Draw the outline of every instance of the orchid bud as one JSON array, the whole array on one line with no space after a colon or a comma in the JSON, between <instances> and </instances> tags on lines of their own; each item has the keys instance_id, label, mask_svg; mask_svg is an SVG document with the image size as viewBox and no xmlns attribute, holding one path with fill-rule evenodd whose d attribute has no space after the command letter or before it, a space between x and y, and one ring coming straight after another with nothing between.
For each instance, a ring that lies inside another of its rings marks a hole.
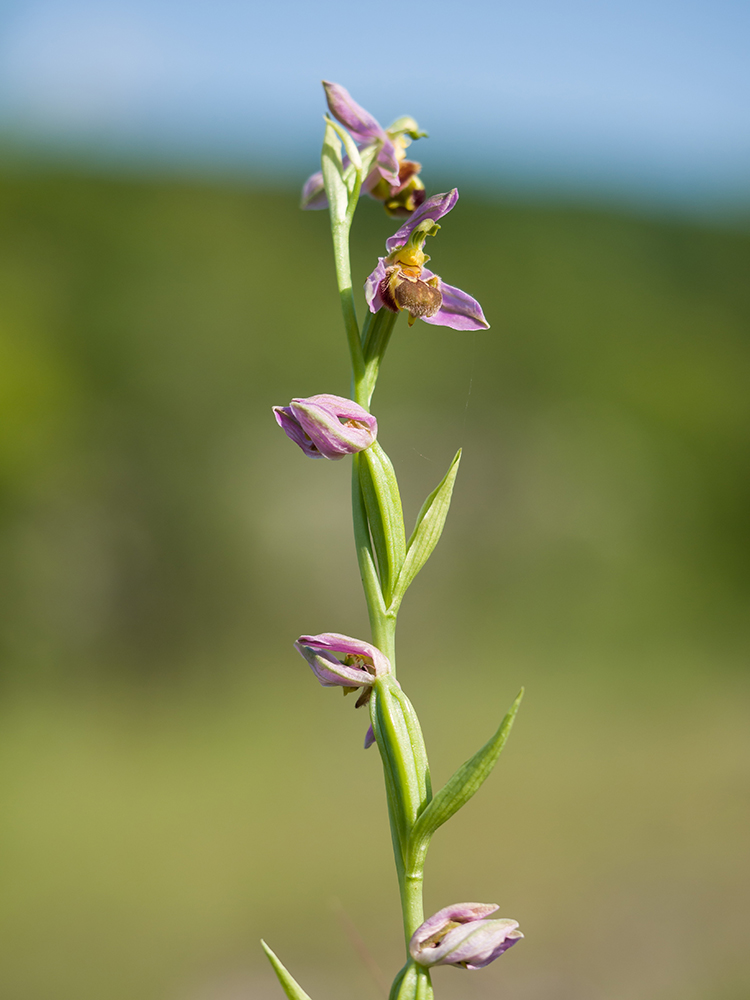
<instances>
[{"instance_id":1,"label":"orchid bud","mask_svg":"<svg viewBox=\"0 0 750 1000\"><path fill-rule=\"evenodd\" d=\"M291 440L300 447L308 457L335 460L365 450L375 441L377 433L377 419L352 400L329 394L320 394L311 397L293 399L288 407L274 406L273 411L277 422Z\"/></svg>"},{"instance_id":2,"label":"orchid bud","mask_svg":"<svg viewBox=\"0 0 750 1000\"><path fill-rule=\"evenodd\" d=\"M313 636L301 636L294 644L299 653L304 657L323 686L339 686L352 690L362 687L369 689L376 680L390 672L390 661L381 651L371 644L337 633L325 633Z\"/></svg>"},{"instance_id":3,"label":"orchid bud","mask_svg":"<svg viewBox=\"0 0 750 1000\"><path fill-rule=\"evenodd\" d=\"M414 961L422 966L449 965L472 970L482 968L494 960L524 936L518 929L518 922L510 919L485 919L499 908L496 904L463 903L451 905L440 910L420 926L411 938L409 950Z\"/></svg>"}]
</instances>

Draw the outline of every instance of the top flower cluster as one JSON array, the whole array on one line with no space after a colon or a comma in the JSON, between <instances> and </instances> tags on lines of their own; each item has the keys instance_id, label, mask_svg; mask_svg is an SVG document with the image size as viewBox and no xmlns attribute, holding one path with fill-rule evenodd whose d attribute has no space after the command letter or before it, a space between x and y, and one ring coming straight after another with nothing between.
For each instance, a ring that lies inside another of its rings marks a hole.
<instances>
[{"instance_id":1,"label":"top flower cluster","mask_svg":"<svg viewBox=\"0 0 750 1000\"><path fill-rule=\"evenodd\" d=\"M488 329L489 325L478 302L467 293L444 282L441 277L424 266L430 258L423 250L427 237L436 235L440 227L437 221L453 209L458 199L458 189L426 199L425 187L419 176L421 164L405 159L405 151L411 140L424 136L414 119L407 116L400 118L385 130L371 114L354 101L346 89L335 83L322 81L331 115L346 128L362 154L369 152L373 164L360 189L382 201L388 214L406 217L406 221L386 242L387 256L379 258L377 266L365 282L365 295L370 312L375 313L383 309L396 313L406 311L410 326L416 320L460 330ZM322 171L309 177L303 188L302 207L308 209L325 208L328 204ZM344 156L343 167L348 168L350 160Z\"/></svg>"},{"instance_id":2,"label":"top flower cluster","mask_svg":"<svg viewBox=\"0 0 750 1000\"><path fill-rule=\"evenodd\" d=\"M384 129L371 114L355 102L345 88L329 81L322 81L329 109L333 117L347 129L361 151L379 147L372 169L362 184L362 190L383 203L388 213L395 216L408 216L425 200L425 188L419 176L422 164L406 159L406 149L414 139L426 136L412 117L403 116ZM317 172L308 179L303 188L302 209L325 209L328 204L324 187L322 172Z\"/></svg>"}]
</instances>

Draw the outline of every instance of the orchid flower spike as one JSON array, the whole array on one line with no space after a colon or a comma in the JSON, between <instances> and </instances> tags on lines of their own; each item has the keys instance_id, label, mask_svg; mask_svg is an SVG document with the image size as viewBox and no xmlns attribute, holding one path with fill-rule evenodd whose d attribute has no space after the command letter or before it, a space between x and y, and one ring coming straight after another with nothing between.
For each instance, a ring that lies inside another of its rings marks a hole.
<instances>
[{"instance_id":1,"label":"orchid flower spike","mask_svg":"<svg viewBox=\"0 0 750 1000\"><path fill-rule=\"evenodd\" d=\"M485 919L499 908L496 904L463 903L451 905L440 910L420 926L411 938L409 950L414 961L422 966L451 965L472 970L482 968L494 960L524 936L518 929L518 922L510 919Z\"/></svg>"},{"instance_id":2,"label":"orchid flower spike","mask_svg":"<svg viewBox=\"0 0 750 1000\"><path fill-rule=\"evenodd\" d=\"M308 457L338 460L346 455L363 451L375 441L377 433L377 419L352 400L329 394L320 394L306 398L294 398L289 406L274 406L273 411L278 424L292 441L299 446Z\"/></svg>"},{"instance_id":3,"label":"orchid flower spike","mask_svg":"<svg viewBox=\"0 0 750 1000\"><path fill-rule=\"evenodd\" d=\"M369 701L373 683L391 670L390 661L379 649L368 643L339 633L324 633L313 636L302 636L294 643L295 647L308 663L322 686L343 687L345 695L362 688L355 705L357 709ZM365 749L374 742L371 726L365 738Z\"/></svg>"},{"instance_id":4,"label":"orchid flower spike","mask_svg":"<svg viewBox=\"0 0 750 1000\"><path fill-rule=\"evenodd\" d=\"M465 292L448 284L424 266L429 257L422 251L426 237L435 235L440 228L437 221L453 209L458 199L458 189L433 196L418 208L393 236L386 241L387 256L378 259L378 264L365 283L365 295L370 311L374 313L384 307L394 312L405 310L409 315L409 326L417 317L430 324L445 326L458 330L476 330L489 328L480 304Z\"/></svg>"},{"instance_id":5,"label":"orchid flower spike","mask_svg":"<svg viewBox=\"0 0 750 1000\"><path fill-rule=\"evenodd\" d=\"M425 136L413 118L406 116L399 118L385 130L372 115L354 101L346 89L335 83L323 81L328 107L333 117L348 130L360 150L372 149L373 145L379 147L373 167L363 182L362 191L383 202L388 213L395 216L409 216L425 199L424 185L419 177L421 164L406 159L406 149L412 140ZM322 173L318 171L308 179L303 187L301 205L302 209L325 209L328 205Z\"/></svg>"}]
</instances>

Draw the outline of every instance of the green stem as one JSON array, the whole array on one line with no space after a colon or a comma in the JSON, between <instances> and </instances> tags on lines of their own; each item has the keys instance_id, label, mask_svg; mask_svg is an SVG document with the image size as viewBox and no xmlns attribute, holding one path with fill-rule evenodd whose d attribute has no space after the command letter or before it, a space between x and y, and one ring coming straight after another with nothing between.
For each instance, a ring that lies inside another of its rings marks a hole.
<instances>
[{"instance_id":1,"label":"green stem","mask_svg":"<svg viewBox=\"0 0 750 1000\"><path fill-rule=\"evenodd\" d=\"M415 750L412 733L388 732L386 750L391 762L391 778L386 780L389 813L402 910L407 954L406 979L398 989L398 997L431 997L428 974L408 957L408 944L414 932L424 919L422 895L423 878L422 869L406 871L405 859L408 855L408 840L416 815L417 800L429 799L431 792L413 787L414 780L408 781L405 776L415 769ZM358 326L352 290L349 245L351 211L346 218L331 222L337 280L352 366L352 397L358 403L368 409L376 385L381 362L390 339L397 315L384 309L375 314L368 313L361 336ZM396 612L387 609L377 571L359 471L360 455L353 455L352 495L353 523L357 555L374 643L388 658L391 664L393 682L399 691L395 676L395 650ZM407 802L411 806L405 831L399 818L404 816ZM417 783L422 784L427 773L424 756L425 772ZM354 205L359 192L358 186L353 201ZM423 748L420 732L418 744Z\"/></svg>"},{"instance_id":2,"label":"green stem","mask_svg":"<svg viewBox=\"0 0 750 1000\"><path fill-rule=\"evenodd\" d=\"M397 618L395 614L389 614L385 611L382 613L378 612L373 623L372 634L374 644L387 656L391 664L391 675L395 678L396 674L395 635Z\"/></svg>"},{"instance_id":3,"label":"green stem","mask_svg":"<svg viewBox=\"0 0 750 1000\"><path fill-rule=\"evenodd\" d=\"M355 382L360 382L364 374L364 359L352 288L349 246L350 218L345 218L338 221L332 220L331 225L334 253L334 258L337 282Z\"/></svg>"},{"instance_id":4,"label":"green stem","mask_svg":"<svg viewBox=\"0 0 750 1000\"><path fill-rule=\"evenodd\" d=\"M417 929L424 921L423 896L423 876L422 872L410 874L405 872L403 878L403 883L401 887L401 900L404 922L404 928L407 947L412 936Z\"/></svg>"}]
</instances>

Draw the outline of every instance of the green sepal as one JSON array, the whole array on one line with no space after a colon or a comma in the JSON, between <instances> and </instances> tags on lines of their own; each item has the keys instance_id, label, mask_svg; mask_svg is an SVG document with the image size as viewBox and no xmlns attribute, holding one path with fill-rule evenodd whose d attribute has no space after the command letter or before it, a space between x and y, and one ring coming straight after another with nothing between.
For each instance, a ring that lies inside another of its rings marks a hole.
<instances>
[{"instance_id":1,"label":"green sepal","mask_svg":"<svg viewBox=\"0 0 750 1000\"><path fill-rule=\"evenodd\" d=\"M427 132L420 129L415 119L409 116L402 116L390 124L385 131L393 138L404 134L415 140L424 137L429 136Z\"/></svg>"},{"instance_id":2,"label":"green sepal","mask_svg":"<svg viewBox=\"0 0 750 1000\"><path fill-rule=\"evenodd\" d=\"M410 846L410 862L406 870L421 870L429 842L434 832L457 812L476 792L489 775L498 759L509 735L524 693L522 688L494 736L474 755L456 771L443 788L438 791L419 817L412 831Z\"/></svg>"},{"instance_id":3,"label":"green sepal","mask_svg":"<svg viewBox=\"0 0 750 1000\"><path fill-rule=\"evenodd\" d=\"M459 449L442 481L427 498L418 515L415 527L407 546L404 562L393 590L392 607L397 608L411 583L425 564L435 547L442 533L450 506L453 489L461 457L461 450Z\"/></svg>"},{"instance_id":4,"label":"green sepal","mask_svg":"<svg viewBox=\"0 0 750 1000\"><path fill-rule=\"evenodd\" d=\"M420 725L412 705L394 677L386 676L374 683L370 703L370 712L373 731L383 762L388 802L401 856L405 859L412 829L418 817L432 799L432 791L428 759Z\"/></svg>"},{"instance_id":5,"label":"green sepal","mask_svg":"<svg viewBox=\"0 0 750 1000\"><path fill-rule=\"evenodd\" d=\"M394 583L401 570L405 555L406 541L401 500L396 476L389 458L377 441L360 454L359 466L360 484L373 544L377 558L381 587L386 604L390 604Z\"/></svg>"},{"instance_id":6,"label":"green sepal","mask_svg":"<svg viewBox=\"0 0 750 1000\"><path fill-rule=\"evenodd\" d=\"M262 939L261 944L278 978L281 985L289 1000L312 1000L309 996L299 985L296 981L286 969L275 954Z\"/></svg>"}]
</instances>

